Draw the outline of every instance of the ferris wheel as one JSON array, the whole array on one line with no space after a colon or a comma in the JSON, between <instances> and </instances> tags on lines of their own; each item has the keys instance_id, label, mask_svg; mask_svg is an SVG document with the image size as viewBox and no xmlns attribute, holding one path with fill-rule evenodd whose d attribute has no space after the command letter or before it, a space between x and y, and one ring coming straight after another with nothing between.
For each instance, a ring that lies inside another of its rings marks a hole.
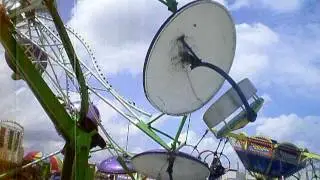
<instances>
[{"instance_id":1,"label":"ferris wheel","mask_svg":"<svg viewBox=\"0 0 320 180\"><path fill-rule=\"evenodd\" d=\"M220 158L225 157L229 160L223 153L224 145L221 152L209 150L199 152L197 148L203 137L210 131L225 145L228 141L229 132L242 128L250 122L254 122L263 103L263 99L256 94L257 90L247 78L237 84L228 74L234 58L236 42L236 35L233 21L228 11L223 6L216 2L207 0L200 0L189 3L178 10L176 1L172 0L162 1L173 13L163 24L151 42L145 61L143 72L143 84L145 94L148 100L159 112L155 114L147 112L134 103L121 96L105 77L92 50L82 37L70 27L64 25L57 11L54 0L3 0L0 11L1 29L0 40L6 50L5 59L12 72L12 80L25 80L56 127L57 131L66 141L66 145L62 151L65 155L62 177L70 179L73 175L76 179L92 179L87 169L89 153L94 153L91 149L97 146L108 151L115 156L123 168L129 172L126 162L129 158L136 171L150 177L161 179L216 179L230 169L230 161L228 167L222 165ZM119 145L102 124L99 110L95 104L99 101L103 102L113 109L157 143L163 149L148 151L134 155ZM233 86L211 106L204 115L204 122L209 128L195 146L179 139L183 129L190 120L190 114L198 110L208 103L219 91L225 80ZM180 124L173 136L168 134L153 125L165 115L169 115L182 118ZM191 146L192 152L198 151L197 157L179 150ZM227 118L235 112L236 116L227 122ZM221 123L225 125L218 131L215 127ZM210 155L214 157L210 163L207 159ZM168 139L172 140L171 144L166 143Z\"/></svg>"},{"instance_id":2,"label":"ferris wheel","mask_svg":"<svg viewBox=\"0 0 320 180\"><path fill-rule=\"evenodd\" d=\"M4 1L3 4L9 11L18 11L20 13L10 14L10 17L15 20L15 37L18 43L25 47L25 53L32 61L32 63L41 75L45 82L52 91L59 101L65 108L71 116L75 116L79 115L81 98L80 85L77 81L77 77L70 62L62 41L51 16L46 10L45 6L39 1ZM77 52L82 52L79 62L79 66L82 72L83 80L85 83L83 86L88 89L91 95L89 109L92 111L91 116L99 116L99 112L97 112L96 107L92 104L97 98L100 99L102 92L110 92L117 98L129 106L145 114L149 114L133 106L131 102L127 101L114 90L103 75L101 69L98 65L92 50L82 37L71 28L67 26L63 26ZM12 76L12 80L23 80L23 77L11 61L7 51L5 57L6 62L13 71ZM92 120L98 120L98 117L93 117ZM95 122L101 125L100 121ZM106 131L103 132L109 137Z\"/></svg>"}]
</instances>

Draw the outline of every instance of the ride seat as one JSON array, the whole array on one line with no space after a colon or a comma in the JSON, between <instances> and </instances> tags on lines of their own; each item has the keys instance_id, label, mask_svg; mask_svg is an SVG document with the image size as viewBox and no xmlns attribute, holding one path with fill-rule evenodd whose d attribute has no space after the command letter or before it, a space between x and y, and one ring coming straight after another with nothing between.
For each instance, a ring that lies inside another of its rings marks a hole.
<instances>
[{"instance_id":1,"label":"ride seat","mask_svg":"<svg viewBox=\"0 0 320 180\"><path fill-rule=\"evenodd\" d=\"M220 98L211 105L205 113L203 117L204 121L210 130L214 133L217 138L221 138L228 133L244 127L249 123L249 121L246 116L246 112L244 108L243 109L243 104L239 96L236 91L231 87L227 92L223 94ZM237 83L239 87L245 96L246 100L252 100L251 103L248 101L251 108L257 113L261 108L263 104L264 100L256 95L257 90L254 86L249 79L246 78ZM217 130L216 128L222 121L225 125L221 129ZM230 119L227 123L227 119L231 117L231 115L235 115ZM242 108L240 112L236 111Z\"/></svg>"}]
</instances>

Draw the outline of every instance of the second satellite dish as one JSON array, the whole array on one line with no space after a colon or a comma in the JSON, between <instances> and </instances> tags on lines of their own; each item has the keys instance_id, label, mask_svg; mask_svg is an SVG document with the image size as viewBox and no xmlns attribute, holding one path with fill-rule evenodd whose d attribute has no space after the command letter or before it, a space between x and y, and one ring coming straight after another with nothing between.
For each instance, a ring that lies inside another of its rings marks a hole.
<instances>
[{"instance_id":1,"label":"second satellite dish","mask_svg":"<svg viewBox=\"0 0 320 180\"><path fill-rule=\"evenodd\" d=\"M191 70L189 63L184 63L185 56L180 53L183 47L178 39L182 37L192 48L199 58L204 59L208 62L217 66L228 73L231 67L235 53L236 39L235 27L232 19L227 10L221 5L215 2L206 0L192 2L184 6L166 20L155 36L149 48L145 61L143 73L144 79L144 90L147 98L154 107L163 112L170 115L183 115L194 111L200 108L208 102L217 92L221 87L224 81L223 77L207 68L196 68Z\"/></svg>"}]
</instances>

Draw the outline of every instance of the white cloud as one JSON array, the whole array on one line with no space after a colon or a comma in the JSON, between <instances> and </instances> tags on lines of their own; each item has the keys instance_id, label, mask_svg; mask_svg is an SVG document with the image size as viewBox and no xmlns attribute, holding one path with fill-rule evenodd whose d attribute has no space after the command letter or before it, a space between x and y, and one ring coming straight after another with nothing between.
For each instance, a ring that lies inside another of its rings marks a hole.
<instances>
[{"instance_id":1,"label":"white cloud","mask_svg":"<svg viewBox=\"0 0 320 180\"><path fill-rule=\"evenodd\" d=\"M269 57L267 51L267 49L271 47L279 41L278 35L265 25L260 23L250 25L243 23L245 24L240 24L236 26L237 34L237 45L234 63L231 69L231 73L232 77L239 80L245 77L250 77L250 79L255 80L259 79L262 74L268 67L270 63Z\"/></svg>"},{"instance_id":2,"label":"white cloud","mask_svg":"<svg viewBox=\"0 0 320 180\"><path fill-rule=\"evenodd\" d=\"M115 74L126 70L135 75L141 73L145 54L153 36L164 20L170 14L162 4L156 1L142 0L135 1L121 0L83 0L77 2L77 6L73 11L73 16L69 23L74 28L88 40L90 45L94 47L98 63L102 65L105 71ZM320 82L319 69L314 64L313 60L319 53L317 49L320 39L315 39L314 36L307 39L303 38L302 33L297 36L286 36L261 23L247 24L237 24L237 50L234 64L231 74L238 80L247 76L253 79L254 83L261 87L275 85L279 87L287 86L291 91L308 92L318 92ZM15 82L10 79L11 72L4 61L0 61L0 85L7 88L0 88L2 104L0 106L1 118L15 119L25 127L26 135L25 146L30 149L37 149L45 151L55 151L62 143L61 138L57 135L52 124L29 89L21 90L21 87L27 87L23 81ZM315 140L316 130L309 131L308 126L317 127L311 122L315 122L316 117L299 117L295 115L285 115L274 118L262 118L257 126L257 132L271 135L278 139L291 140L301 144L305 143L309 147L319 149ZM102 121L108 131L119 144L124 146L126 142L127 122L108 106L104 103L98 102L98 106L102 116ZM156 145L146 136L131 124L130 131L129 150L140 152ZM206 137L200 145L200 149L215 149L218 142L215 138ZM290 1L291 5L280 5L284 2L273 3L278 5L279 10L288 10L297 8L293 1ZM189 143L194 144L201 136L190 130L189 135ZM251 5L252 1L238 0L239 6ZM98 161L107 156L105 151L97 154ZM314 33L319 32L319 26L310 26ZM271 3L260 0L267 7L274 8ZM232 149L229 145L225 152L235 155ZM271 99L268 95L264 94L266 102ZM304 132L308 132L304 138L300 138ZM302 32L311 32L302 27ZM35 132L39 133L42 137L36 137ZM315 93L304 93L311 96ZM181 1L181 5L187 1ZM304 124L305 120L310 123ZM224 5L224 1L219 1ZM17 89L20 93L16 94ZM291 137L299 137L294 139Z\"/></svg>"},{"instance_id":3,"label":"white cloud","mask_svg":"<svg viewBox=\"0 0 320 180\"><path fill-rule=\"evenodd\" d=\"M62 142L62 138L59 137L52 123L31 91L27 86L25 82L21 81L15 81L11 79L11 69L9 68L3 59L0 63L0 78L1 86L6 88L0 88L1 105L0 106L0 118L6 120L12 120L17 122L21 124L24 128L24 140L25 152L33 150L48 152L57 150ZM3 49L4 48L0 47L0 57L4 57L3 53Z\"/></svg>"},{"instance_id":4,"label":"white cloud","mask_svg":"<svg viewBox=\"0 0 320 180\"><path fill-rule=\"evenodd\" d=\"M1 86L6 88L0 88L0 96L1 100L0 109L0 118L3 119L16 121L24 127L24 144L25 152L34 151L41 151L45 153L49 153L55 151L63 146L64 141L58 134L53 124L29 88L23 80L15 81L11 79L11 71L3 59L0 63L0 78ZM96 103L101 113L103 125L107 128L109 133L113 136L115 141L120 143L124 147L126 138L128 122L120 117L118 113L113 110L106 104L101 101ZM136 127L131 124L130 129L130 144L133 144L133 149L135 145L135 136L139 131ZM0 57L4 57L3 50L4 49L0 48ZM72 98L76 96L71 93Z\"/></svg>"},{"instance_id":5,"label":"white cloud","mask_svg":"<svg viewBox=\"0 0 320 180\"><path fill-rule=\"evenodd\" d=\"M130 72L132 75L136 75L142 72L143 64L149 45L153 37L160 26L170 14L170 13L164 5L157 1L139 0L135 1L123 0L110 0L106 1L102 0L83 0L77 2L76 6L73 9L72 17L68 23L72 27L86 39L94 50L96 56L99 63L107 73L114 74L124 71ZM179 7L180 7L191 1L189 0L184 0L179 2ZM218 0L219 3L226 4L223 0Z\"/></svg>"},{"instance_id":6,"label":"white cloud","mask_svg":"<svg viewBox=\"0 0 320 180\"><path fill-rule=\"evenodd\" d=\"M128 71L134 74L140 73L143 67L144 58L153 36L169 12L158 2L143 0L134 1L122 0L118 1L90 0L84 0L82 1L77 1L77 3L73 10L73 15L68 24L82 34L89 43L95 50L95 54L99 63L103 66L104 70L109 73L115 74L121 71Z\"/></svg>"},{"instance_id":7,"label":"white cloud","mask_svg":"<svg viewBox=\"0 0 320 180\"><path fill-rule=\"evenodd\" d=\"M176 0L178 3L178 8L182 7L184 5L193 1L194 0ZM227 3L226 0L212 0L216 2L217 2L226 7L227 7Z\"/></svg>"},{"instance_id":8,"label":"white cloud","mask_svg":"<svg viewBox=\"0 0 320 180\"><path fill-rule=\"evenodd\" d=\"M286 115L282 115L275 117L265 117L259 118L256 122L255 130L257 134L268 136L278 141L283 142L290 142L295 143L317 153L320 153L319 148L320 150L320 143L319 138L317 138L320 126L320 116L312 116L300 117L295 114L288 114Z\"/></svg>"},{"instance_id":9,"label":"white cloud","mask_svg":"<svg viewBox=\"0 0 320 180\"><path fill-rule=\"evenodd\" d=\"M269 94L262 94L261 96L264 100L264 104L270 103L272 100L272 99Z\"/></svg>"},{"instance_id":10,"label":"white cloud","mask_svg":"<svg viewBox=\"0 0 320 180\"><path fill-rule=\"evenodd\" d=\"M126 71L134 75L141 74L144 60L150 42L157 30L170 13L161 3L152 1L140 0L133 2L125 0L116 1L88 0L78 1L73 11L73 15L68 24L85 36L84 37L95 50L94 51L98 62L108 74L115 74ZM237 49L234 64L232 68L232 76L239 80L245 77L250 77L259 87L278 86L282 88L295 89L295 93L312 95L319 88L319 71L309 59L315 58L317 51L306 47L316 47L317 41L312 41L314 36L307 41L302 35L306 33L301 33L296 37L293 33L290 37L284 33L280 33L261 23L248 24L245 23L236 25L237 33ZM261 0L258 3L270 6L272 4L284 8L283 2L272 3ZM314 33L320 31L318 26L310 26L309 29L303 28L299 31L310 33L311 27ZM246 4L254 3L249 0L240 0L235 3ZM302 48L306 51L310 51L309 56L303 55ZM179 1L181 6L189 2L189 0ZM287 5L298 4L290 1ZM219 3L227 5L224 0ZM309 46L303 45L309 43ZM296 40L292 43L292 39Z\"/></svg>"},{"instance_id":11,"label":"white cloud","mask_svg":"<svg viewBox=\"0 0 320 180\"><path fill-rule=\"evenodd\" d=\"M245 77L249 77L258 88L273 87L277 87L274 91L288 95L299 95L311 97L316 97L317 92L320 90L320 71L316 64L319 54L315 49L319 44L317 40L319 37L313 34L316 32L320 32L320 27L316 26L303 27L299 27L293 32L291 34L279 33L267 26L261 23L247 24L243 23L236 26L237 32L237 48L234 63L231 69L231 74L237 81ZM281 29L277 29L281 32L286 32ZM305 34L309 31L313 33ZM293 33L295 32L300 32L297 34Z\"/></svg>"},{"instance_id":12,"label":"white cloud","mask_svg":"<svg viewBox=\"0 0 320 180\"><path fill-rule=\"evenodd\" d=\"M11 71L5 63L5 61L0 61L0 71L1 69L0 78L1 86L5 87L7 88L0 88L1 101L0 108L1 113L0 118L17 121L19 123L24 127L24 144L25 152L34 151L41 151L45 153L49 153L57 150L63 146L64 141L58 134L55 129L53 124L48 117L45 112L24 81L13 81L11 78ZM96 102L96 104L100 112L102 119L102 123L112 137L121 147L125 148L126 144L126 140L128 121L123 118L113 109L101 100ZM135 152L142 152L140 151L156 146L149 137L144 134L137 128L134 125L130 124L129 144L128 145L130 151ZM99 161L105 158L109 155L106 150L99 153L95 153L91 160ZM164 116L154 124L158 127L161 126L164 121L170 117ZM0 48L0 56L3 57L3 50ZM120 107L119 103L113 101L114 104ZM74 93L70 95L74 98Z\"/></svg>"},{"instance_id":13,"label":"white cloud","mask_svg":"<svg viewBox=\"0 0 320 180\"><path fill-rule=\"evenodd\" d=\"M299 9L301 6L303 1L301 0L284 0L280 1L272 0L262 0L261 3L270 8L279 11L286 11L284 12L293 11Z\"/></svg>"},{"instance_id":14,"label":"white cloud","mask_svg":"<svg viewBox=\"0 0 320 180\"><path fill-rule=\"evenodd\" d=\"M237 10L244 7L248 7L250 4L250 0L236 0L235 2L229 5L229 9L232 10Z\"/></svg>"},{"instance_id":15,"label":"white cloud","mask_svg":"<svg viewBox=\"0 0 320 180\"><path fill-rule=\"evenodd\" d=\"M293 12L291 11L299 10L302 5L303 1L301 0L284 0L280 1L274 0L236 0L235 2L229 5L229 9L232 10L237 10L244 7L264 8L268 8L275 11L280 12Z\"/></svg>"}]
</instances>

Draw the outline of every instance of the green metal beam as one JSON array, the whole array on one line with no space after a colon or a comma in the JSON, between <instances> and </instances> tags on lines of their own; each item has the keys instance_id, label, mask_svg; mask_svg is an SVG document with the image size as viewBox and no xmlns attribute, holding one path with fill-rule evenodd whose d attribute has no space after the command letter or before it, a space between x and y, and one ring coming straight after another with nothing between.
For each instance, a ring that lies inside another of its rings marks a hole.
<instances>
[{"instance_id":1,"label":"green metal beam","mask_svg":"<svg viewBox=\"0 0 320 180\"><path fill-rule=\"evenodd\" d=\"M155 131L153 132L158 133L172 140L173 140L175 139L168 134L154 127L150 126L148 126L150 130Z\"/></svg>"},{"instance_id":2,"label":"green metal beam","mask_svg":"<svg viewBox=\"0 0 320 180\"><path fill-rule=\"evenodd\" d=\"M181 121L179 128L177 132L174 140L172 146L172 150L175 151L176 150L176 146L182 130L186 121L187 117L188 116L184 116Z\"/></svg>"},{"instance_id":3,"label":"green metal beam","mask_svg":"<svg viewBox=\"0 0 320 180\"><path fill-rule=\"evenodd\" d=\"M68 143L68 148L75 153L74 155L73 164L71 157L69 164L65 162L68 166L73 167L72 173L74 178L81 180L85 180L90 178L90 171L88 167L88 157L90 148L92 133L85 132L78 127L77 127L76 123L69 115L62 104L58 100L58 99L48 86L34 66L24 53L24 49L18 44L14 36L17 34L13 25L6 13L6 9L0 3L0 22L1 26L0 37L0 41L8 54L12 63L18 70L48 115L63 137ZM73 61L70 59L75 66L74 67L80 81L82 101L82 114L86 112L83 108L88 106L88 96L86 86L83 86L84 80L80 67L80 65L77 60ZM72 45L67 42L67 38L63 40L73 51ZM52 9L55 9L50 2L47 2ZM59 27L61 31L65 31L64 27ZM57 21L56 24L62 19L56 17ZM61 37L65 37L62 32ZM69 177L72 174L67 173ZM70 55L74 55L71 51ZM63 174L67 171L63 170ZM56 16L60 16L57 13ZM62 175L63 177L67 176Z\"/></svg>"},{"instance_id":4,"label":"green metal beam","mask_svg":"<svg viewBox=\"0 0 320 180\"><path fill-rule=\"evenodd\" d=\"M306 160L307 159L313 159L320 160L320 155L318 154L313 153L309 152L303 152L302 154L305 158L304 157L302 161Z\"/></svg>"},{"instance_id":5,"label":"green metal beam","mask_svg":"<svg viewBox=\"0 0 320 180\"><path fill-rule=\"evenodd\" d=\"M72 179L72 174L73 164L75 156L75 150L72 144L68 142L67 141L64 147L64 157L62 171L61 175L61 179Z\"/></svg>"},{"instance_id":6,"label":"green metal beam","mask_svg":"<svg viewBox=\"0 0 320 180\"><path fill-rule=\"evenodd\" d=\"M136 180L135 179L133 175L130 171L126 164L126 163L122 157L118 156L117 159L117 160L124 169L126 173L130 176L132 180Z\"/></svg>"},{"instance_id":7,"label":"green metal beam","mask_svg":"<svg viewBox=\"0 0 320 180\"><path fill-rule=\"evenodd\" d=\"M0 4L0 21L1 27L0 36L0 40L6 51L10 57L13 65L17 67L19 71L23 75L24 79L36 97L39 102L55 125L59 130L63 137L72 139L72 132L74 128L75 123L66 111L63 105L59 102L54 94L43 79L32 63L31 60L27 58L22 47L17 43L13 35L16 34L14 27L9 18L6 14L5 8Z\"/></svg>"},{"instance_id":8,"label":"green metal beam","mask_svg":"<svg viewBox=\"0 0 320 180\"><path fill-rule=\"evenodd\" d=\"M169 8L167 9L173 13L175 13L177 10L177 6L178 2L177 4L176 0L158 0Z\"/></svg>"},{"instance_id":9,"label":"green metal beam","mask_svg":"<svg viewBox=\"0 0 320 180\"><path fill-rule=\"evenodd\" d=\"M147 124L150 126L151 126L151 124L160 119L164 114L165 113L161 113L161 114L150 120Z\"/></svg>"},{"instance_id":10,"label":"green metal beam","mask_svg":"<svg viewBox=\"0 0 320 180\"><path fill-rule=\"evenodd\" d=\"M155 132L151 130L147 124L142 121L141 121L137 123L136 126L145 133L152 139L158 143L160 145L167 150L168 150L172 149L158 136Z\"/></svg>"},{"instance_id":11,"label":"green metal beam","mask_svg":"<svg viewBox=\"0 0 320 180\"><path fill-rule=\"evenodd\" d=\"M73 175L74 179L79 180L89 180L90 174L89 163L88 165L89 154L91 141L91 137L94 132L93 131L90 136L90 133L85 132L79 128L78 127L76 133L75 150L75 158L73 164Z\"/></svg>"},{"instance_id":12,"label":"green metal beam","mask_svg":"<svg viewBox=\"0 0 320 180\"><path fill-rule=\"evenodd\" d=\"M85 79L83 75L79 61L67 32L65 28L62 20L58 13L53 0L44 0L45 3L52 17L55 24L57 30L59 34L64 47L68 57L72 65L72 67L76 75L76 77L80 87L81 101L80 120L84 120L86 116L88 109L89 100L88 89L86 85Z\"/></svg>"}]
</instances>

